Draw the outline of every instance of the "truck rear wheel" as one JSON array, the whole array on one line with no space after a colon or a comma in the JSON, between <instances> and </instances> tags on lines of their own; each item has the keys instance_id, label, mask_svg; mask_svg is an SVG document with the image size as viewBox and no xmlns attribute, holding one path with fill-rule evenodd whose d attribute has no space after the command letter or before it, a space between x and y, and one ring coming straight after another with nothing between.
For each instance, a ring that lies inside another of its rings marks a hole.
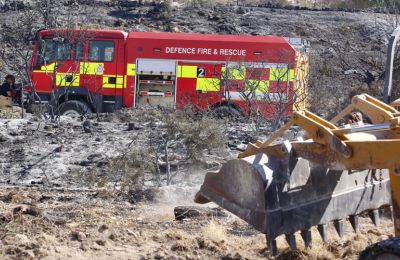
<instances>
[{"instance_id":1,"label":"truck rear wheel","mask_svg":"<svg viewBox=\"0 0 400 260\"><path fill-rule=\"evenodd\" d=\"M400 237L389 239L374 244L366 248L361 254L359 258L359 260L400 260Z\"/></svg>"},{"instance_id":2,"label":"truck rear wheel","mask_svg":"<svg viewBox=\"0 0 400 260\"><path fill-rule=\"evenodd\" d=\"M214 108L213 107L213 112L214 116L218 118L222 118L237 119L237 120L242 118L243 116L243 115L240 110L232 106L225 105L221 105Z\"/></svg>"},{"instance_id":3,"label":"truck rear wheel","mask_svg":"<svg viewBox=\"0 0 400 260\"><path fill-rule=\"evenodd\" d=\"M92 113L92 111L90 107L85 103L80 101L75 100L71 100L63 103L59 106L59 113L60 115L71 116L78 116L90 113Z\"/></svg>"}]
</instances>

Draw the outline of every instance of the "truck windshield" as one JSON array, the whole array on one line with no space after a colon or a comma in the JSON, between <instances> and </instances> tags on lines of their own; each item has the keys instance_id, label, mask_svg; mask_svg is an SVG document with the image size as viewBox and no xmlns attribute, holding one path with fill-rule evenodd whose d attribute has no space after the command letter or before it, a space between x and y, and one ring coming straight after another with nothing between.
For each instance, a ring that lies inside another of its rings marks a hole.
<instances>
[{"instance_id":1,"label":"truck windshield","mask_svg":"<svg viewBox=\"0 0 400 260\"><path fill-rule=\"evenodd\" d=\"M69 60L71 55L71 46L69 41L65 40L61 43L62 42L57 42L52 39L43 39L40 43L39 51L38 53L37 60L37 64L43 65L44 64L48 64L57 61L62 61Z\"/></svg>"}]
</instances>

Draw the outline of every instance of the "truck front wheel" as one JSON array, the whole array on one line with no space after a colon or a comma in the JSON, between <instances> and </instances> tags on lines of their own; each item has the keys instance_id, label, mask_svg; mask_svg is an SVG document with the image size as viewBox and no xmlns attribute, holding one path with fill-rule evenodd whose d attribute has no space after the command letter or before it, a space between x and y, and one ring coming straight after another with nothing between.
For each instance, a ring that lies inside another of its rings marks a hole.
<instances>
[{"instance_id":1,"label":"truck front wheel","mask_svg":"<svg viewBox=\"0 0 400 260\"><path fill-rule=\"evenodd\" d=\"M60 115L71 116L77 116L84 115L90 113L92 113L92 109L85 103L80 101L75 100L71 100L63 103L59 106L59 113Z\"/></svg>"}]
</instances>

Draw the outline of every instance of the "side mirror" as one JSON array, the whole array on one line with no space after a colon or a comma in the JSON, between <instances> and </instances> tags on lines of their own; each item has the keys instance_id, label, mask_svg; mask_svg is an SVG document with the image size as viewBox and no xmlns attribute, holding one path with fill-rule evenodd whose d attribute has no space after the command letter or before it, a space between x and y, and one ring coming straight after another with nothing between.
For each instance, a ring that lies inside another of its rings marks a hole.
<instances>
[{"instance_id":1,"label":"side mirror","mask_svg":"<svg viewBox=\"0 0 400 260\"><path fill-rule=\"evenodd\" d=\"M392 83L393 79L393 66L394 62L396 45L398 40L400 36L400 27L397 27L393 32L389 39L389 42L387 50L387 56L385 70L384 94L384 102L388 104L391 102Z\"/></svg>"}]
</instances>

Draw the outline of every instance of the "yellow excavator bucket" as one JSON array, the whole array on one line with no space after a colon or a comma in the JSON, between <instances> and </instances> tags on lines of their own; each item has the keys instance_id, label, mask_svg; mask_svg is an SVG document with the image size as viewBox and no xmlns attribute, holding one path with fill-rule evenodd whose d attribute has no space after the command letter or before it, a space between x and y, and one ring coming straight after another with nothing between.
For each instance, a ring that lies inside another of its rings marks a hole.
<instances>
[{"instance_id":1,"label":"yellow excavator bucket","mask_svg":"<svg viewBox=\"0 0 400 260\"><path fill-rule=\"evenodd\" d=\"M396 176L388 171L396 165L400 165L400 153L396 152L400 149L400 114L396 109L365 94L353 97L352 104L331 121L327 121L307 111L294 112L292 120L265 142L250 143L245 152L240 155L240 159L232 160L223 165L219 172L211 172L206 174L204 182L195 198L196 203L206 203L212 201L241 218L266 235L271 250L274 255L277 251L275 238L283 234L292 249L296 248L295 233L299 231L307 247L312 244L310 228L316 225L324 241L328 239L327 226L332 221L339 235L343 237L345 221L349 221L354 229L358 230L358 215L367 211L375 224L379 225L379 208L391 205L391 184ZM304 129L304 140L276 143L275 139L295 124ZM339 127L335 124L356 110L372 123L355 122Z\"/></svg>"}]
</instances>

